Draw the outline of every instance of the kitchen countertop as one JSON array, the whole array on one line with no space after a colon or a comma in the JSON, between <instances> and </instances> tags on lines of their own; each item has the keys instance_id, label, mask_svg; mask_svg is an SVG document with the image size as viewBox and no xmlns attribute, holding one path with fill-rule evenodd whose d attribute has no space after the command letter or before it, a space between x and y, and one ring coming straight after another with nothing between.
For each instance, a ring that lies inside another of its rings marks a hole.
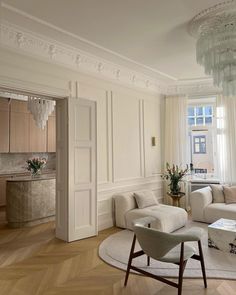
<instances>
[{"instance_id":1,"label":"kitchen countertop","mask_svg":"<svg viewBox=\"0 0 236 295\"><path fill-rule=\"evenodd\" d=\"M21 175L23 174L25 176L29 176L31 175L29 171L25 170L11 171L7 170L9 171L0 171L0 177L7 177L5 176L13 177L17 177L17 175ZM47 174L55 174L56 172L55 170L51 169L45 169L42 171L42 175Z\"/></svg>"},{"instance_id":2,"label":"kitchen countertop","mask_svg":"<svg viewBox=\"0 0 236 295\"><path fill-rule=\"evenodd\" d=\"M18 176L12 177L6 180L8 182L14 182L31 181L40 181L52 179L55 179L56 177L55 173L53 174L43 174L35 177L29 176Z\"/></svg>"}]
</instances>

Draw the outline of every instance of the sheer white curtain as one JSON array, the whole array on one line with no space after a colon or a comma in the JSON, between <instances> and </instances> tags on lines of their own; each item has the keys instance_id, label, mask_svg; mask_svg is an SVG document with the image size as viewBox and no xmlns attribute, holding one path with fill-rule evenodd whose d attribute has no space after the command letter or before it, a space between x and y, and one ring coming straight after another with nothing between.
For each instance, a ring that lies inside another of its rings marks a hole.
<instances>
[{"instance_id":1,"label":"sheer white curtain","mask_svg":"<svg viewBox=\"0 0 236 295\"><path fill-rule=\"evenodd\" d=\"M216 102L216 112L217 134L217 155L216 160L217 173L220 179L223 183L236 184L236 97L223 97L222 95L218 95Z\"/></svg>"},{"instance_id":2,"label":"sheer white curtain","mask_svg":"<svg viewBox=\"0 0 236 295\"><path fill-rule=\"evenodd\" d=\"M174 96L170 96L165 98L165 134L164 157L164 164L166 165L167 161L171 165L173 164L182 166L184 168L189 162L189 143L188 136L187 113L187 97ZM188 195L186 198L181 201L181 207L188 208ZM170 200L166 195L165 200L166 203L170 203ZM182 189L186 191L186 187Z\"/></svg>"},{"instance_id":3,"label":"sheer white curtain","mask_svg":"<svg viewBox=\"0 0 236 295\"><path fill-rule=\"evenodd\" d=\"M165 163L181 165L184 167L189 161L188 131L187 122L187 97L176 97L170 96L172 97L166 97L165 106L165 138L164 159Z\"/></svg>"}]
</instances>

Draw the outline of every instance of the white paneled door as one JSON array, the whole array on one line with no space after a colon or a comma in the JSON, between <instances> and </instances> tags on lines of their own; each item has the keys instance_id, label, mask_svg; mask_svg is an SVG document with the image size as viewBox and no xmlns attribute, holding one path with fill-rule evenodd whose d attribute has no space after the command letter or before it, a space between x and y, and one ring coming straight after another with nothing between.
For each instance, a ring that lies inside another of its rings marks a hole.
<instances>
[{"instance_id":1,"label":"white paneled door","mask_svg":"<svg viewBox=\"0 0 236 295\"><path fill-rule=\"evenodd\" d=\"M89 237L97 234L97 188L96 165L96 102L79 98L68 98L68 134L67 139L68 143L67 174L67 188L68 193L67 204L68 208L67 225L67 241L72 241ZM63 204L62 200L56 200Z\"/></svg>"}]
</instances>

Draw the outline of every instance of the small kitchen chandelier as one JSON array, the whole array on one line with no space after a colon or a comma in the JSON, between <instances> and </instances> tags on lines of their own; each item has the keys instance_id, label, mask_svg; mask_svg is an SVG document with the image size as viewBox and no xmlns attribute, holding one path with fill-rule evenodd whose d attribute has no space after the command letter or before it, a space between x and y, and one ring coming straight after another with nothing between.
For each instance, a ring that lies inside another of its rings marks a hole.
<instances>
[{"instance_id":1,"label":"small kitchen chandelier","mask_svg":"<svg viewBox=\"0 0 236 295\"><path fill-rule=\"evenodd\" d=\"M205 74L212 76L214 85L222 89L225 96L236 95L236 0L230 0L218 4L201 12L192 19L189 26L190 33L197 38L196 49L196 55L197 63L203 66L205 70Z\"/></svg>"},{"instance_id":2,"label":"small kitchen chandelier","mask_svg":"<svg viewBox=\"0 0 236 295\"><path fill-rule=\"evenodd\" d=\"M46 125L48 118L49 115L53 112L55 104L55 101L51 100L41 99L43 98L32 97L28 97L28 109L31 113L32 114L38 128L44 129L44 128Z\"/></svg>"}]
</instances>

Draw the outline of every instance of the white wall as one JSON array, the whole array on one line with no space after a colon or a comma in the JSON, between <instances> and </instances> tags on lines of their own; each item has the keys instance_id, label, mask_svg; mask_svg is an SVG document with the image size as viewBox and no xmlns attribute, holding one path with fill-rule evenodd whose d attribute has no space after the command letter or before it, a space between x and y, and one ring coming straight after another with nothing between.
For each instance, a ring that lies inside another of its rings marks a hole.
<instances>
[{"instance_id":1,"label":"white wall","mask_svg":"<svg viewBox=\"0 0 236 295\"><path fill-rule=\"evenodd\" d=\"M15 53L4 49L0 49L0 86L9 86L7 87L37 90L43 93L49 91L53 92L56 88L61 93L69 93L69 81L78 81L78 96L97 101L97 127L98 145L97 149L98 161L98 219L99 229L103 229L112 225L112 195L118 192L129 191L146 188L152 189L155 193L158 199L162 199L162 182L160 178L161 168L161 129L160 108L162 97L127 88L104 80L83 74L52 64ZM157 146L151 147L151 136L157 137Z\"/></svg>"}]
</instances>

